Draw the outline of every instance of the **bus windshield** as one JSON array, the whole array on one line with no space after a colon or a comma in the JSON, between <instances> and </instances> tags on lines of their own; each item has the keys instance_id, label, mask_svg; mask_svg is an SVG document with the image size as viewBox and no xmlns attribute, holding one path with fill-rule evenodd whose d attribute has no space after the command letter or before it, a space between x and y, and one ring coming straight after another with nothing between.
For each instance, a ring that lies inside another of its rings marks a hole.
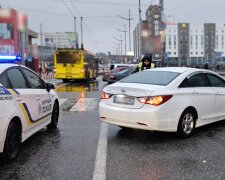
<instances>
[{"instance_id":1,"label":"bus windshield","mask_svg":"<svg viewBox=\"0 0 225 180\"><path fill-rule=\"evenodd\" d=\"M77 52L58 52L56 55L56 59L57 63L65 63L76 64L80 64L81 62L81 55Z\"/></svg>"}]
</instances>

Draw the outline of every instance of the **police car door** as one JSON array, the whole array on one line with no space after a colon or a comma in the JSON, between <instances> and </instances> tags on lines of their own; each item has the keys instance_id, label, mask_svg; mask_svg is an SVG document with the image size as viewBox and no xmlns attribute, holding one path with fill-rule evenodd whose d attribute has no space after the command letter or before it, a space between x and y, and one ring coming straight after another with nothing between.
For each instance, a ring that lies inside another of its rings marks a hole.
<instances>
[{"instance_id":1,"label":"police car door","mask_svg":"<svg viewBox=\"0 0 225 180\"><path fill-rule=\"evenodd\" d=\"M44 121L50 118L52 111L53 104L51 96L51 94L47 91L46 84L38 75L26 68L22 67L22 69L24 73L27 77L29 83L32 89L35 89L37 94L36 98L38 105L38 119L42 121Z\"/></svg>"},{"instance_id":2,"label":"police car door","mask_svg":"<svg viewBox=\"0 0 225 180\"><path fill-rule=\"evenodd\" d=\"M24 132L28 131L31 127L35 125L38 120L39 116L38 107L38 102L36 98L36 90L29 87L29 85L26 79L26 78L22 72L19 67L15 67L8 69L6 72L8 78L11 85L11 87L10 92L16 96L16 104L17 102L21 113L22 118L23 116L24 121L21 121L24 123L23 128ZM24 125L27 124L26 126Z\"/></svg>"}]
</instances>

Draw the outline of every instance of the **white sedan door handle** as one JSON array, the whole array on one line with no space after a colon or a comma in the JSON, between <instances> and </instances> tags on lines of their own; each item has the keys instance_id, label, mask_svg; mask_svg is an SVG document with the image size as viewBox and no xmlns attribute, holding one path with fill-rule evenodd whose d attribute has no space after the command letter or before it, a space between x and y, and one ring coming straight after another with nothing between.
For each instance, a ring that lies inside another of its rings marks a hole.
<instances>
[{"instance_id":1,"label":"white sedan door handle","mask_svg":"<svg viewBox=\"0 0 225 180\"><path fill-rule=\"evenodd\" d=\"M194 92L191 94L196 94L196 95L200 93L196 91L192 91Z\"/></svg>"},{"instance_id":2,"label":"white sedan door handle","mask_svg":"<svg viewBox=\"0 0 225 180\"><path fill-rule=\"evenodd\" d=\"M216 91L216 95L221 95L221 93L217 92Z\"/></svg>"},{"instance_id":3,"label":"white sedan door handle","mask_svg":"<svg viewBox=\"0 0 225 180\"><path fill-rule=\"evenodd\" d=\"M38 97L37 95L36 100L40 100L41 99L39 95Z\"/></svg>"}]
</instances>

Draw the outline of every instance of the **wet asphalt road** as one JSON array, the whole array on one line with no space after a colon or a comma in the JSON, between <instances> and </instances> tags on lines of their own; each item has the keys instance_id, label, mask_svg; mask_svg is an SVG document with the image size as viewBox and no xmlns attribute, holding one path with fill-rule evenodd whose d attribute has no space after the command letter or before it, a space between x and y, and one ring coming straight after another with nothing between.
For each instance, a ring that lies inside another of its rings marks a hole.
<instances>
[{"instance_id":1,"label":"wet asphalt road","mask_svg":"<svg viewBox=\"0 0 225 180\"><path fill-rule=\"evenodd\" d=\"M42 179L88 180L93 178L98 140L101 127L101 123L98 116L98 111L99 91L105 85L100 79L99 82L86 83L78 82L66 85L58 84L57 92L60 98L65 100L61 107L60 116L60 122L57 130L48 131L46 127L23 143L21 151L18 158L13 162L9 164L0 164L0 179L19 180ZM225 179L225 122L220 122L200 128L199 128L192 138L188 139L179 139L175 133L167 133L153 132L138 130L123 130L116 126L108 125L107 145L106 164L106 180L134 180L165 179ZM93 98L92 105L85 111L69 111L80 97Z\"/></svg>"}]
</instances>

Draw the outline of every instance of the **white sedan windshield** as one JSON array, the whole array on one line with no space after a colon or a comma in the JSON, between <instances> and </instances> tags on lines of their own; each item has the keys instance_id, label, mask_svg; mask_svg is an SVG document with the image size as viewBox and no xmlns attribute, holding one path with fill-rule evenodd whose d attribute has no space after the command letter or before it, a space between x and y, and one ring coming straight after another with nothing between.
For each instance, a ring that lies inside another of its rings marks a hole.
<instances>
[{"instance_id":1,"label":"white sedan windshield","mask_svg":"<svg viewBox=\"0 0 225 180\"><path fill-rule=\"evenodd\" d=\"M120 81L120 82L125 83L133 83L148 84L157 85L161 85L165 86L175 79L176 77L180 75L181 74L176 72L162 71L143 71L136 73Z\"/></svg>"}]
</instances>

